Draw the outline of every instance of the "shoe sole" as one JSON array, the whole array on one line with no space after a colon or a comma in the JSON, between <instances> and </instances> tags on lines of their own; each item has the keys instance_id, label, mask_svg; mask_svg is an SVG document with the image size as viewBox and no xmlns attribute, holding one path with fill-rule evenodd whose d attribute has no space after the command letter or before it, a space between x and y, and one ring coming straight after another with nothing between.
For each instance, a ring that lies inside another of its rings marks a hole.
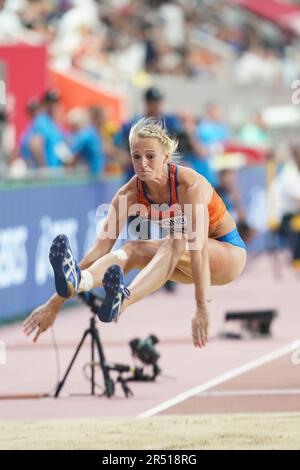
<instances>
[{"instance_id":1,"label":"shoe sole","mask_svg":"<svg viewBox=\"0 0 300 470\"><path fill-rule=\"evenodd\" d=\"M67 250L70 249L69 243L67 237L63 235L58 235L53 241L50 249L49 258L51 264L54 272L55 285L56 291L58 295L64 298L68 298L74 296L74 287L72 283L67 280L63 268L63 259L67 254Z\"/></svg>"},{"instance_id":2,"label":"shoe sole","mask_svg":"<svg viewBox=\"0 0 300 470\"><path fill-rule=\"evenodd\" d=\"M117 265L113 265L107 269L104 275L102 283L106 294L105 300L99 310L98 315L99 319L103 322L112 322L114 319L114 317L107 317L107 313L102 311L106 308L112 310L112 305L119 290L123 282L123 275L121 267Z\"/></svg>"}]
</instances>

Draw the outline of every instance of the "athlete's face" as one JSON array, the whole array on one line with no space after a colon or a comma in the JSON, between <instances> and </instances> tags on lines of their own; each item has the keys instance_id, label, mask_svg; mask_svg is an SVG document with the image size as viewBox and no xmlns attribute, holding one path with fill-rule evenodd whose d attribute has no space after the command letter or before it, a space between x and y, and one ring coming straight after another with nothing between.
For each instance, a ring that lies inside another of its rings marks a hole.
<instances>
[{"instance_id":1,"label":"athlete's face","mask_svg":"<svg viewBox=\"0 0 300 470\"><path fill-rule=\"evenodd\" d=\"M145 137L143 138L138 138L134 139L131 143L130 149L134 168L135 172L140 179L144 181L148 181L154 178L159 177L162 172L163 166L167 161L167 157L164 152L163 148L157 138L149 137Z\"/></svg>"}]
</instances>

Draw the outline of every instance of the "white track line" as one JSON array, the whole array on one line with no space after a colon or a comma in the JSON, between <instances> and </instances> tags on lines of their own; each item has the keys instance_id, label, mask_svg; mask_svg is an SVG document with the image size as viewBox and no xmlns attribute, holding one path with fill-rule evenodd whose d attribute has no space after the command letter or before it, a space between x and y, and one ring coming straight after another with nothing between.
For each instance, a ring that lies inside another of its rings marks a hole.
<instances>
[{"instance_id":1,"label":"white track line","mask_svg":"<svg viewBox=\"0 0 300 470\"><path fill-rule=\"evenodd\" d=\"M191 389L174 397L171 399L164 402L159 405L152 408L147 411L142 413L137 416L139 418L145 418L153 416L162 412L196 395L198 395L208 390L236 377L252 370L275 360L300 348L300 340L292 343L278 350L274 351L248 363L224 373L205 383Z\"/></svg>"},{"instance_id":2,"label":"white track line","mask_svg":"<svg viewBox=\"0 0 300 470\"><path fill-rule=\"evenodd\" d=\"M300 389L248 389L246 390L236 390L214 391L208 391L201 394L198 396L205 397L232 397L255 396L272 396L295 395L300 395Z\"/></svg>"}]
</instances>

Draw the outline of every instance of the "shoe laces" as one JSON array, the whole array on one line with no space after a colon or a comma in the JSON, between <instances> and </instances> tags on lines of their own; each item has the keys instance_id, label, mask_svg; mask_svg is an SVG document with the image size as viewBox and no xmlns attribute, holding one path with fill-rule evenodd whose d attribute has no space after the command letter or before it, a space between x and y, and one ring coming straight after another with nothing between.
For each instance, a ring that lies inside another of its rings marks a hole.
<instances>
[{"instance_id":1,"label":"shoe laces","mask_svg":"<svg viewBox=\"0 0 300 470\"><path fill-rule=\"evenodd\" d=\"M122 301L126 298L129 299L130 295L130 293L129 289L125 287L126 288L123 288L122 292L123 296ZM119 311L119 312L115 319L114 318L115 323L117 323L120 317L121 313L121 307Z\"/></svg>"},{"instance_id":2,"label":"shoe laces","mask_svg":"<svg viewBox=\"0 0 300 470\"><path fill-rule=\"evenodd\" d=\"M123 290L124 298L125 296L128 300L130 297L130 293L129 289L125 287Z\"/></svg>"}]
</instances>

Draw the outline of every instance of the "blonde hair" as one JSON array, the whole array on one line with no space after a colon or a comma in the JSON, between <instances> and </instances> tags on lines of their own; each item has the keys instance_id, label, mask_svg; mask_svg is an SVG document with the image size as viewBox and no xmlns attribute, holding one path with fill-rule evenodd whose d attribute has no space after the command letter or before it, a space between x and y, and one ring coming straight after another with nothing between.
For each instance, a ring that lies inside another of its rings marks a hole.
<instances>
[{"instance_id":1,"label":"blonde hair","mask_svg":"<svg viewBox=\"0 0 300 470\"><path fill-rule=\"evenodd\" d=\"M178 140L175 138L170 136L165 126L165 124L161 119L151 118L142 118L134 124L132 126L129 135L129 143L131 144L132 140L136 138L143 138L147 137L156 138L159 142L163 148L165 152L168 157L168 161L177 162L179 161L179 154L176 152L178 147Z\"/></svg>"}]
</instances>

